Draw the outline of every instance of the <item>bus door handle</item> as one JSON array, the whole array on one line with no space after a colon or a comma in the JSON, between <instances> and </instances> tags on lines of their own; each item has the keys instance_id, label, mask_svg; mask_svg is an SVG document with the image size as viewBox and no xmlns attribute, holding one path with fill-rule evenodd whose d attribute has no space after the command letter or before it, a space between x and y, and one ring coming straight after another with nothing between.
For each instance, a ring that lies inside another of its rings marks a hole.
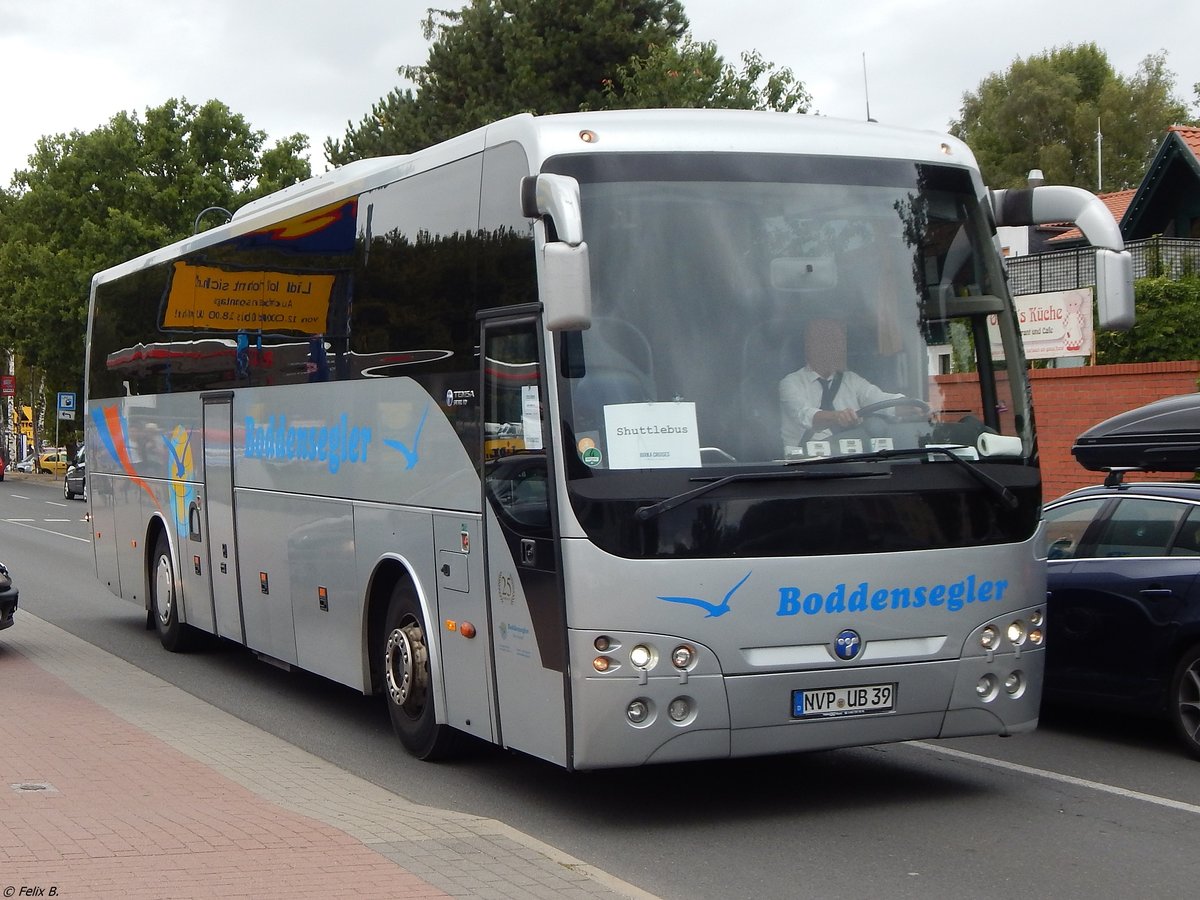
<instances>
[{"instance_id":1,"label":"bus door handle","mask_svg":"<svg viewBox=\"0 0 1200 900\"><path fill-rule=\"evenodd\" d=\"M202 540L201 533L201 525L200 506L198 500L193 500L189 506L188 514L189 532L189 539L198 542Z\"/></svg>"},{"instance_id":2,"label":"bus door handle","mask_svg":"<svg viewBox=\"0 0 1200 900\"><path fill-rule=\"evenodd\" d=\"M521 540L520 550L521 554L521 564L527 566L532 566L536 564L536 542L532 539L525 538Z\"/></svg>"}]
</instances>

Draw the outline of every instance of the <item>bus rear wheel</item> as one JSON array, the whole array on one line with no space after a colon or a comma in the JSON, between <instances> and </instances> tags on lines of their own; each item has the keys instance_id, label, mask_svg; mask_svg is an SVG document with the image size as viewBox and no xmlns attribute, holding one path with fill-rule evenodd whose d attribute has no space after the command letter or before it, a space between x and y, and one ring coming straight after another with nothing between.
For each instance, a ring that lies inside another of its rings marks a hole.
<instances>
[{"instance_id":1,"label":"bus rear wheel","mask_svg":"<svg viewBox=\"0 0 1200 900\"><path fill-rule=\"evenodd\" d=\"M399 584L394 590L389 603L382 649L385 693L393 730L408 752L420 759L432 761L450 756L456 742L454 729L436 722L432 677L429 656L428 632L415 596L407 585Z\"/></svg>"}]
</instances>

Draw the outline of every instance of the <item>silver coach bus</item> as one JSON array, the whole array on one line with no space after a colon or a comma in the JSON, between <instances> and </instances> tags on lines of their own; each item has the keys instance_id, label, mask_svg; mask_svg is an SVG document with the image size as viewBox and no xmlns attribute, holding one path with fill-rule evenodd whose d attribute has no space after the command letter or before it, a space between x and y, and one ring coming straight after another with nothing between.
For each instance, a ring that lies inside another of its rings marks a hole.
<instances>
[{"instance_id":1,"label":"silver coach bus","mask_svg":"<svg viewBox=\"0 0 1200 900\"><path fill-rule=\"evenodd\" d=\"M312 671L366 693L383 694L402 745L428 760L449 754L465 733L575 769L787 752L918 738L1027 731L1036 725L1043 664L1045 584L1036 442L1019 335L995 235L995 225L1076 220L1097 245L1102 323L1118 323L1131 307L1127 254L1086 193L1063 187L988 193L967 147L942 135L793 115L721 111L637 111L507 119L416 154L356 162L244 207L228 223L96 275L88 331L86 444L97 576L116 594L141 604L169 651L204 631L244 644L267 661ZM823 431L788 421L807 415L780 385L805 366L803 334L829 319L845 334L845 375L871 383L882 398Z\"/></svg>"}]
</instances>

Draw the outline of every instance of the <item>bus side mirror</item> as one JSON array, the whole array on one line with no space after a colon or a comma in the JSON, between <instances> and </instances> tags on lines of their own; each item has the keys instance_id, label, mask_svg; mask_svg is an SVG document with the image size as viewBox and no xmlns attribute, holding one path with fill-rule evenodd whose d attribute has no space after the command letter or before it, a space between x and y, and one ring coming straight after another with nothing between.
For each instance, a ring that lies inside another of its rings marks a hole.
<instances>
[{"instance_id":1,"label":"bus side mirror","mask_svg":"<svg viewBox=\"0 0 1200 900\"><path fill-rule=\"evenodd\" d=\"M588 329L591 323L591 282L587 243L583 241L579 186L573 177L543 172L539 175L524 177L521 186L522 211L527 217L546 219L546 233L558 239L543 242L539 262L539 276L546 327L552 332Z\"/></svg>"},{"instance_id":2,"label":"bus side mirror","mask_svg":"<svg viewBox=\"0 0 1200 900\"><path fill-rule=\"evenodd\" d=\"M1038 185L1030 188L997 190L990 192L996 226L1028 226L1068 222L1077 226L1095 250L1097 320L1100 330L1126 330L1133 325L1135 313L1131 255L1125 249L1118 225L1103 201L1083 189L1069 186Z\"/></svg>"},{"instance_id":3,"label":"bus side mirror","mask_svg":"<svg viewBox=\"0 0 1200 900\"><path fill-rule=\"evenodd\" d=\"M540 270L541 292L546 327L552 332L589 329L591 322L590 270L587 244L583 242L573 246L559 241L543 245Z\"/></svg>"},{"instance_id":4,"label":"bus side mirror","mask_svg":"<svg viewBox=\"0 0 1200 900\"><path fill-rule=\"evenodd\" d=\"M1134 324L1135 314L1134 290L1131 255L1128 251L1117 252L1105 249L1097 249L1095 262L1096 276L1096 295L1098 326L1100 330L1128 330Z\"/></svg>"}]
</instances>

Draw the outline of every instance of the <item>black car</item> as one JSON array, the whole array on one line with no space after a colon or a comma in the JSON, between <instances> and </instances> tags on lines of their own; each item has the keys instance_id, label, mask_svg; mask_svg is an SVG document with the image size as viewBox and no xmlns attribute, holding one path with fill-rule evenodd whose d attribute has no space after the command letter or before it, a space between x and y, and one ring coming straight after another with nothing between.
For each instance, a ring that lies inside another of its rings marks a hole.
<instances>
[{"instance_id":1,"label":"black car","mask_svg":"<svg viewBox=\"0 0 1200 900\"><path fill-rule=\"evenodd\" d=\"M1048 561L1047 647L1044 696L1048 701L1099 706L1106 710L1140 712L1168 716L1189 752L1200 758L1200 577L1200 482L1125 483L1111 477L1105 485L1073 491L1045 508Z\"/></svg>"},{"instance_id":2,"label":"black car","mask_svg":"<svg viewBox=\"0 0 1200 900\"><path fill-rule=\"evenodd\" d=\"M73 464L68 467L64 476L64 497L70 501L76 497L86 500L86 466L85 451L81 448Z\"/></svg>"},{"instance_id":3,"label":"black car","mask_svg":"<svg viewBox=\"0 0 1200 900\"><path fill-rule=\"evenodd\" d=\"M10 573L3 563L0 563L0 631L13 625L16 610L18 603L18 591L12 583Z\"/></svg>"}]
</instances>

